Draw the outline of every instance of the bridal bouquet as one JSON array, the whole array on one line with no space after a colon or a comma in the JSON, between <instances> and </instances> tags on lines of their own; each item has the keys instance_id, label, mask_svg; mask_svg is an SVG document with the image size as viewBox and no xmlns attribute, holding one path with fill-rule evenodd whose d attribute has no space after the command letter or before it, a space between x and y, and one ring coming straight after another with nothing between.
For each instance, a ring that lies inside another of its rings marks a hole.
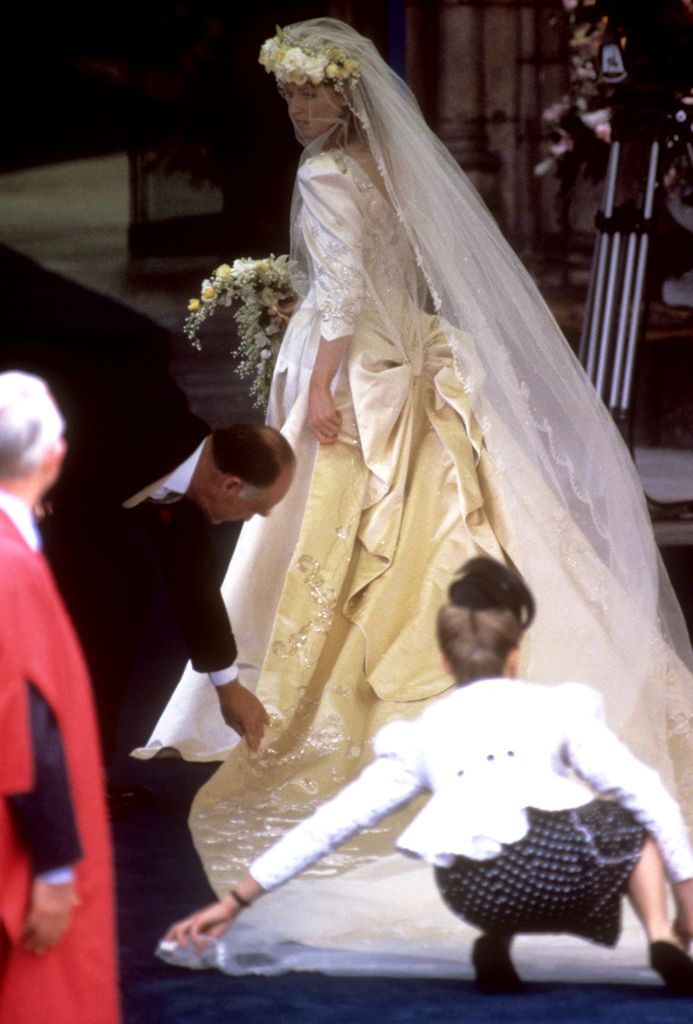
<instances>
[{"instance_id":1,"label":"bridal bouquet","mask_svg":"<svg viewBox=\"0 0 693 1024\"><path fill-rule=\"evenodd\" d=\"M281 317L279 304L295 300L288 269L288 256L271 256L261 259L239 258L230 265L222 264L202 283L200 297L191 299L188 304L188 315L184 324L184 332L196 348L201 349L199 330L204 321L214 314L218 306L235 307L232 314L238 331L239 343L233 353L237 358L236 371L241 378L251 377L250 393L256 406L266 404L274 366L288 317Z\"/></svg>"}]
</instances>

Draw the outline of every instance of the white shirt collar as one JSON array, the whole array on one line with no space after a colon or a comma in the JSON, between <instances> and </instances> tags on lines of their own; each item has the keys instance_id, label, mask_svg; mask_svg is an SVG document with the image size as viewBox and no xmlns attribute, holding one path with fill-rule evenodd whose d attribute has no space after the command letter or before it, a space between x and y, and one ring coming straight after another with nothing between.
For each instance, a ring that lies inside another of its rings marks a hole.
<instances>
[{"instance_id":1,"label":"white shirt collar","mask_svg":"<svg viewBox=\"0 0 693 1024\"><path fill-rule=\"evenodd\" d=\"M206 440L206 438L191 455L168 476L162 482L150 496L155 500L164 498L168 494L172 492L182 494L186 494Z\"/></svg>"},{"instance_id":2,"label":"white shirt collar","mask_svg":"<svg viewBox=\"0 0 693 1024\"><path fill-rule=\"evenodd\" d=\"M15 495L0 488L0 508L8 516L33 552L41 549L41 541L32 511L26 503Z\"/></svg>"}]
</instances>

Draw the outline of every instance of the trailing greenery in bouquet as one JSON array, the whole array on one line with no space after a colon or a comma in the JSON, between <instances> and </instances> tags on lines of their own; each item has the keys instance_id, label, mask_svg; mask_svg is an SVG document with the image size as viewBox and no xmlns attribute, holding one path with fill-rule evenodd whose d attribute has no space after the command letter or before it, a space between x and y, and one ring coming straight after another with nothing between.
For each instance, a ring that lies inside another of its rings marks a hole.
<instances>
[{"instance_id":1,"label":"trailing greenery in bouquet","mask_svg":"<svg viewBox=\"0 0 693 1024\"><path fill-rule=\"evenodd\" d=\"M188 304L188 315L184 324L184 332L197 349L203 348L198 334L204 322L213 315L219 306L234 307L232 315L236 325L239 343L232 353L236 358L236 371L241 378L251 378L249 392L256 406L266 405L274 366L288 318L282 311L282 307L295 301L296 296L291 284L287 255L276 257L272 254L263 259L240 258L230 264L222 264L202 283L200 297L191 299Z\"/></svg>"}]
</instances>

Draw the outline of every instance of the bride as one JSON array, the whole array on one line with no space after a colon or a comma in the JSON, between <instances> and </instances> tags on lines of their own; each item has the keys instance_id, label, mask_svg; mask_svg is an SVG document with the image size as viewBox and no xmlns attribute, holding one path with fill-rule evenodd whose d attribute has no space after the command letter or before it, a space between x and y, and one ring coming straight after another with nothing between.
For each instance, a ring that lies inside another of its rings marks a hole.
<instances>
[{"instance_id":1,"label":"bride","mask_svg":"<svg viewBox=\"0 0 693 1024\"><path fill-rule=\"evenodd\" d=\"M196 797L190 814L193 837L214 889L226 891L261 850L354 777L371 758L370 738L387 720L415 716L448 687L434 643L434 620L455 569L476 553L503 559L521 573L540 600L536 625L522 652L522 675L542 683L569 678L600 688L611 726L691 810L692 658L685 626L654 542L642 490L629 454L529 277L455 161L426 125L410 92L365 38L334 19L314 19L289 26L263 45L259 61L276 79L303 150L292 203L291 275L299 300L288 325L274 374L268 420L283 431L297 454L294 486L269 519L245 524L223 590L238 643L240 679L260 697L272 722L258 751L253 751L223 724L209 681L188 669L146 748L136 753L146 757L175 748L184 758L225 761ZM332 968L362 969L364 948L410 970L418 939L428 959L455 960L455 938L422 869L380 856L403 826L401 815L344 847L287 890L284 912L275 900L269 917L260 906L207 957L226 971ZM399 928L402 872L407 877L406 931ZM322 892L323 875L340 875ZM319 895L302 900L304 885Z\"/></svg>"}]
</instances>

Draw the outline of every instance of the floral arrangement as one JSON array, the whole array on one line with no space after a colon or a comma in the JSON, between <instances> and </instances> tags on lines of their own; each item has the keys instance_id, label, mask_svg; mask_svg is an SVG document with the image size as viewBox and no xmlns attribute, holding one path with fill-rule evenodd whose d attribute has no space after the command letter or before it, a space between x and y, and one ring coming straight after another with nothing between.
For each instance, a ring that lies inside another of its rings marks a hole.
<instances>
[{"instance_id":1,"label":"floral arrangement","mask_svg":"<svg viewBox=\"0 0 693 1024\"><path fill-rule=\"evenodd\" d=\"M259 61L268 73L273 73L279 82L287 83L319 85L326 82L341 91L348 80L357 81L360 73L358 61L348 57L343 48L328 45L315 49L305 47L300 40L295 39L286 31L277 26L277 32L275 36L265 41L260 50Z\"/></svg>"},{"instance_id":2,"label":"floral arrangement","mask_svg":"<svg viewBox=\"0 0 693 1024\"><path fill-rule=\"evenodd\" d=\"M599 73L600 52L606 42L605 53L616 48L613 30L608 34L612 6L601 0L561 0L562 11L552 19L554 25L567 24L570 52L569 93L543 111L542 119L548 130L545 158L535 166L535 174L542 175L554 170L560 180L561 194L567 193L573 185L581 168L595 181L603 176L607 165L614 101L613 88L627 76L619 57L609 68L610 60L606 58L607 72ZM640 38L649 40L648 29L652 28L652 51L656 56L658 47L663 48L669 64L663 64L661 71L664 78L672 74L676 78L685 69L684 79L690 84L689 27L693 22L693 0L671 0L670 4L632 5L630 16ZM685 177L690 182L690 161L679 145L669 151L670 166L664 181L668 193ZM693 105L693 89L674 90L682 94L683 105ZM668 31L666 48L662 43L662 27Z\"/></svg>"},{"instance_id":3,"label":"floral arrangement","mask_svg":"<svg viewBox=\"0 0 693 1024\"><path fill-rule=\"evenodd\" d=\"M542 175L554 171L560 179L562 194L570 190L581 167L594 180L599 180L605 170L611 136L611 109L608 103L608 88L600 83L597 65L608 19L600 14L596 0L562 0L562 17L568 21L570 54L569 93L543 111L542 120L548 130L544 159L534 167L535 174ZM561 16L553 20L557 25Z\"/></svg>"},{"instance_id":4,"label":"floral arrangement","mask_svg":"<svg viewBox=\"0 0 693 1024\"><path fill-rule=\"evenodd\" d=\"M233 353L237 358L236 371L241 378L251 377L250 393L256 406L266 405L274 366L288 317L282 316L279 304L295 301L296 296L291 285L287 255L276 257L272 254L264 259L239 258L230 265L222 264L202 283L200 297L191 299L188 304L188 315L184 324L184 332L196 348L201 349L199 334L200 326L221 306L230 307L235 304L233 315L240 342Z\"/></svg>"}]
</instances>

